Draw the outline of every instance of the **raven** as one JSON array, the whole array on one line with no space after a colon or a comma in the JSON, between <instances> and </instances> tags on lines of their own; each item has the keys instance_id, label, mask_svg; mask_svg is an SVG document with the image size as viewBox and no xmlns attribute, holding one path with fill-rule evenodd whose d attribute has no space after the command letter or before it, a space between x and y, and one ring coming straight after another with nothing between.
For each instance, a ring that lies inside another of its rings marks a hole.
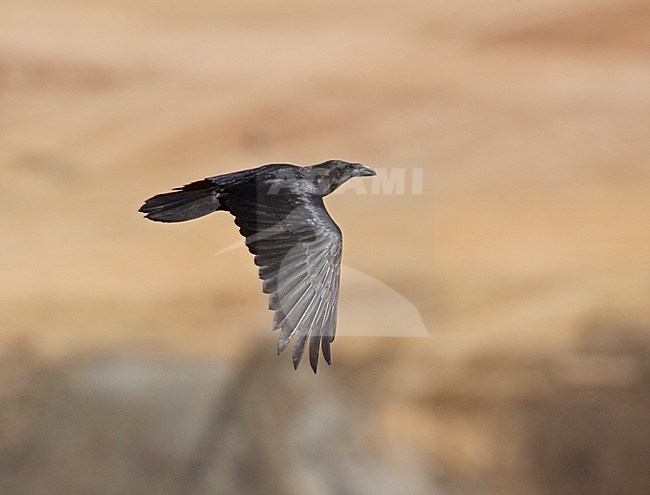
<instances>
[{"instance_id":1,"label":"raven","mask_svg":"<svg viewBox=\"0 0 650 495\"><path fill-rule=\"evenodd\" d=\"M373 169L365 165L337 160L330 160L323 163L304 167L287 164L272 164L204 179L149 198L139 210L150 220L161 222L182 222L222 210L232 213L259 270L259 276L263 281L263 292L269 294L269 309L274 310L273 330L281 329L277 347L278 355L286 348L292 338L296 336L293 352L293 366L297 369L308 340L310 365L316 373L320 347L327 363L331 364L330 344L334 339L336 326L342 246L342 233L328 213L322 199L353 177L377 175Z\"/></svg>"}]
</instances>

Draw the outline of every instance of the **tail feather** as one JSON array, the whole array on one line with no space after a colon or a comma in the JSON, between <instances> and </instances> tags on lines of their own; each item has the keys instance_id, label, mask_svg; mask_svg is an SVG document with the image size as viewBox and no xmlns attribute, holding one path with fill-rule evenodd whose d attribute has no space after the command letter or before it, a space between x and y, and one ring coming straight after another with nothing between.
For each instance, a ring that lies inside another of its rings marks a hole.
<instances>
[{"instance_id":1,"label":"tail feather","mask_svg":"<svg viewBox=\"0 0 650 495\"><path fill-rule=\"evenodd\" d=\"M146 218L154 221L165 222L181 222L201 217L220 209L221 205L218 198L215 185L210 180L201 180L176 189L172 192L160 194L147 199L139 211L146 214Z\"/></svg>"}]
</instances>

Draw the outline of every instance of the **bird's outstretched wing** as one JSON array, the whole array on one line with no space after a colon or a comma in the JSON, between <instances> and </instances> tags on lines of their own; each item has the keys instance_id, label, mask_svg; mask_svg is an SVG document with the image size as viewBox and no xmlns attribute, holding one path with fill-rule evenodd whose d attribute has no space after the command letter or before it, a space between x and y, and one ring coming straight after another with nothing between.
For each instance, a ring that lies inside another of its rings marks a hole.
<instances>
[{"instance_id":1,"label":"bird's outstretched wing","mask_svg":"<svg viewBox=\"0 0 650 495\"><path fill-rule=\"evenodd\" d=\"M273 329L279 329L278 354L284 350L294 336L293 363L296 369L301 359L308 341L311 368L316 372L320 347L327 364L331 363L330 344L334 339L336 326L342 247L341 231L328 214L321 197L283 194L270 194L258 195L255 201L243 199L246 195L236 194L226 194L224 198L227 208L233 215L242 235L246 237L246 245L255 258L263 284L263 291L269 295L269 308L275 311Z\"/></svg>"}]
</instances>

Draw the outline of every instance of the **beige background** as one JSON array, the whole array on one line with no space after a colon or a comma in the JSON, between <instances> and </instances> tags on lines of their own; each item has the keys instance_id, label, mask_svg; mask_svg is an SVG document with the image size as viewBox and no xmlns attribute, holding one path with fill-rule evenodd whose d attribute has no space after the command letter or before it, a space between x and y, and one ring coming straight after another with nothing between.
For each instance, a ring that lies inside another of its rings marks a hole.
<instances>
[{"instance_id":1,"label":"beige background","mask_svg":"<svg viewBox=\"0 0 650 495\"><path fill-rule=\"evenodd\" d=\"M650 11L647 2L614 0L528 1L221 2L28 0L0 2L0 401L0 476L2 493L280 493L643 493L648 486L650 357ZM361 195L352 190L327 198L327 206L345 235L344 264L363 276L344 276L341 306L348 334L404 335L416 314L431 338L341 337L333 345L333 364L312 375L306 366L293 373L287 353L277 358L265 299L249 254L243 249L215 254L240 239L231 218L223 213L178 226L146 223L136 211L145 198L196 179L271 162L314 163L333 157L366 163L382 170L424 168L423 194Z\"/></svg>"}]
</instances>

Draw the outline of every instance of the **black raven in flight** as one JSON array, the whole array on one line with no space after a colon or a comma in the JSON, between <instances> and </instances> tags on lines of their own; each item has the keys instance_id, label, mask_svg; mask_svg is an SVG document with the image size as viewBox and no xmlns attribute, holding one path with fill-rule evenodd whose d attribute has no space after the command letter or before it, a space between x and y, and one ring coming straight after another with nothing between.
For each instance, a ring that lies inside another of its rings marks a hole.
<instances>
[{"instance_id":1,"label":"black raven in flight","mask_svg":"<svg viewBox=\"0 0 650 495\"><path fill-rule=\"evenodd\" d=\"M377 175L373 169L364 165L337 160L331 160L320 164L304 167L287 164L273 164L204 179L148 199L140 209L151 220L161 222L179 222L194 219L219 210L228 211L233 215L259 270L259 275L263 282L263 291L269 295L269 309L274 310L273 330L281 329L277 349L279 354L285 349L295 334L296 340L293 351L293 365L297 368L308 340L311 368L316 372L320 347L327 363L331 364L330 345L334 339L336 326L342 244L341 231L328 214L322 199L352 177Z\"/></svg>"}]
</instances>

